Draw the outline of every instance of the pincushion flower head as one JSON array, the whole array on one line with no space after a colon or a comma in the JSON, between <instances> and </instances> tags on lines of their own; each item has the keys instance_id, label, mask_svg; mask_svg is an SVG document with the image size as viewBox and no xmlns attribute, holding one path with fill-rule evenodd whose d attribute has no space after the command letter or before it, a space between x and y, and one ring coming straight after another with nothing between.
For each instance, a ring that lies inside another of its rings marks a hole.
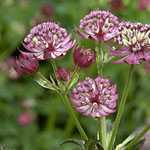
<instances>
[{"instance_id":1,"label":"pincushion flower head","mask_svg":"<svg viewBox=\"0 0 150 150\"><path fill-rule=\"evenodd\" d=\"M140 23L135 23L125 22L121 22L120 25L118 34L115 39L116 41L121 47L119 50L113 50L111 51L112 55L121 57L122 58L118 61L115 62L118 63L122 63L135 64L139 64L143 61L150 61L150 25L144 25Z\"/></svg>"},{"instance_id":2,"label":"pincushion flower head","mask_svg":"<svg viewBox=\"0 0 150 150\"><path fill-rule=\"evenodd\" d=\"M86 116L97 117L107 116L115 112L116 111L116 107L118 96L117 92L116 85L111 83L107 78L105 78L98 76L98 77L94 79L90 78L87 78L83 81L79 82L75 88L73 90L71 94L71 99L72 103L77 111Z\"/></svg>"},{"instance_id":3,"label":"pincushion flower head","mask_svg":"<svg viewBox=\"0 0 150 150\"><path fill-rule=\"evenodd\" d=\"M82 37L88 39L90 39L98 41L107 41L111 39L116 35L117 31L117 27L119 22L117 17L112 14L108 11L104 11L97 10L93 11L92 11L82 19L81 19L80 23L79 32Z\"/></svg>"},{"instance_id":4,"label":"pincushion flower head","mask_svg":"<svg viewBox=\"0 0 150 150\"><path fill-rule=\"evenodd\" d=\"M17 60L16 58L16 68L15 66L16 71L20 74L26 74L30 75L36 73L38 69L39 65L39 63L36 57L34 56L29 53L23 52L21 52L18 58Z\"/></svg>"},{"instance_id":5,"label":"pincushion flower head","mask_svg":"<svg viewBox=\"0 0 150 150\"><path fill-rule=\"evenodd\" d=\"M61 56L66 54L68 50L72 48L74 44L74 42L71 38L71 36L67 33L66 29L65 29L61 27L57 24L52 22L44 22L32 28L30 32L26 37L24 40L24 47L30 52L34 54L39 60L43 60L51 58L55 59L56 57Z\"/></svg>"},{"instance_id":6,"label":"pincushion flower head","mask_svg":"<svg viewBox=\"0 0 150 150\"><path fill-rule=\"evenodd\" d=\"M85 68L89 66L93 63L95 62L96 57L95 52L88 48L76 47L74 50L73 56L74 62L75 64L82 68Z\"/></svg>"}]
</instances>

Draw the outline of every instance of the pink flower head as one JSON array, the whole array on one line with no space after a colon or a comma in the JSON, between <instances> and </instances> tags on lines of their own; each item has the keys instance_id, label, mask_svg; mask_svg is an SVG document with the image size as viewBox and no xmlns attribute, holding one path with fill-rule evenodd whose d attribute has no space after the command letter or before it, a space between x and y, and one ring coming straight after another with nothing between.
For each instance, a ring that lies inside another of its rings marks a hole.
<instances>
[{"instance_id":1,"label":"pink flower head","mask_svg":"<svg viewBox=\"0 0 150 150\"><path fill-rule=\"evenodd\" d=\"M141 10L145 10L146 9L150 10L150 0L139 0L138 4L139 6L140 11Z\"/></svg>"},{"instance_id":2,"label":"pink flower head","mask_svg":"<svg viewBox=\"0 0 150 150\"><path fill-rule=\"evenodd\" d=\"M61 80L66 81L70 80L70 72L65 68L58 67L56 71L56 73L57 79Z\"/></svg>"},{"instance_id":3,"label":"pink flower head","mask_svg":"<svg viewBox=\"0 0 150 150\"><path fill-rule=\"evenodd\" d=\"M90 49L84 48L82 48L78 47L77 49L77 46L74 50L73 56L75 64L82 68L88 67L89 66L93 63L95 62L96 57L95 52Z\"/></svg>"},{"instance_id":4,"label":"pink flower head","mask_svg":"<svg viewBox=\"0 0 150 150\"><path fill-rule=\"evenodd\" d=\"M52 22L44 22L32 28L30 32L24 40L24 47L30 52L34 54L39 60L43 60L51 58L55 59L56 57L61 56L66 54L68 50L72 48L74 44L74 42L71 38L71 36L67 33L66 29L65 29L61 27L57 24Z\"/></svg>"},{"instance_id":5,"label":"pink flower head","mask_svg":"<svg viewBox=\"0 0 150 150\"><path fill-rule=\"evenodd\" d=\"M121 57L122 58L118 61L115 62L117 63L121 63L136 64L140 64L142 60L143 61L150 61L150 25L144 25L140 23L135 23L125 22L121 22L120 25L118 35L115 39L116 40L118 44L122 46L123 47L118 50L113 50L111 51L112 55Z\"/></svg>"},{"instance_id":6,"label":"pink flower head","mask_svg":"<svg viewBox=\"0 0 150 150\"><path fill-rule=\"evenodd\" d=\"M32 114L28 112L23 112L23 114L22 112L18 118L18 123L22 126L26 126L30 124L33 120L34 119L33 114Z\"/></svg>"},{"instance_id":7,"label":"pink flower head","mask_svg":"<svg viewBox=\"0 0 150 150\"><path fill-rule=\"evenodd\" d=\"M28 75L33 74L36 72L37 72L39 65L38 60L35 58L37 57L35 57L29 53L23 52L21 52L18 59L16 59L16 71L20 74L30 74Z\"/></svg>"},{"instance_id":8,"label":"pink flower head","mask_svg":"<svg viewBox=\"0 0 150 150\"><path fill-rule=\"evenodd\" d=\"M116 35L118 23L119 23L118 18L112 14L108 11L104 11L96 10L97 11L92 11L82 19L81 19L80 23L80 27L79 32L82 37L88 39L90 39L98 41L107 41L111 39Z\"/></svg>"},{"instance_id":9,"label":"pink flower head","mask_svg":"<svg viewBox=\"0 0 150 150\"><path fill-rule=\"evenodd\" d=\"M77 111L86 116L98 117L107 116L116 111L116 107L118 96L117 92L116 85L112 84L108 79L98 76L98 77L94 79L90 78L87 78L83 81L79 82L75 88L73 90L71 95L71 99L72 103Z\"/></svg>"}]
</instances>

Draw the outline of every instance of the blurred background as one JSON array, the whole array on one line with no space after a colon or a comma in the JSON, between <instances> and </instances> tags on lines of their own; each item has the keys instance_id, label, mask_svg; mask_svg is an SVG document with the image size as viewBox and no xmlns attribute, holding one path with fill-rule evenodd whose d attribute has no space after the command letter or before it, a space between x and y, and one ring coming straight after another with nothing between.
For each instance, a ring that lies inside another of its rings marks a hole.
<instances>
[{"instance_id":1,"label":"blurred background","mask_svg":"<svg viewBox=\"0 0 150 150\"><path fill-rule=\"evenodd\" d=\"M32 26L44 21L53 20L69 30L82 46L88 47L92 47L93 43L89 41L80 40L75 33L75 29L79 24L80 19L91 10L99 8L109 10L124 20L135 21L149 24L150 12L150 0L71 0L0 0L0 149L3 148L7 150L53 150L57 149L66 150L78 149L78 148L70 144L65 145L59 148L60 143L61 143L68 138L80 138L78 133L61 100L55 93L40 87L34 80L33 76L18 76L14 69L14 58L18 55L19 49L22 49L21 44L25 36L29 31ZM150 119L150 97L149 93L150 89L150 64L149 63L136 66L128 99L119 134L117 138L117 144L127 137L134 130L146 124ZM128 65L114 65L110 63L104 66L104 74L112 79L117 84L120 95L124 86ZM97 123L93 119L80 116L80 120L90 138L96 138ZM71 50L64 58L56 61L57 65L63 67L73 69L72 54ZM53 73L52 68L49 62L41 62L40 67L40 71L48 77L48 75ZM81 77L84 78L87 73L91 76L96 76L96 71L95 64L89 68L81 71ZM116 114L108 118L110 126Z\"/></svg>"}]
</instances>

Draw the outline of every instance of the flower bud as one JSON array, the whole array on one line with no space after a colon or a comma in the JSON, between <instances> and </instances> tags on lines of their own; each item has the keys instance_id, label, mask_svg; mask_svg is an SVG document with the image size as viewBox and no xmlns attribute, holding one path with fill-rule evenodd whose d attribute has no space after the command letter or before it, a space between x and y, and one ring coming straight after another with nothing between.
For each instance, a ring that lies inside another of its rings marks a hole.
<instances>
[{"instance_id":1,"label":"flower bud","mask_svg":"<svg viewBox=\"0 0 150 150\"><path fill-rule=\"evenodd\" d=\"M115 11L119 11L123 9L124 7L123 1L121 0L110 0L109 2L112 10Z\"/></svg>"},{"instance_id":2,"label":"flower bud","mask_svg":"<svg viewBox=\"0 0 150 150\"><path fill-rule=\"evenodd\" d=\"M22 112L18 118L18 123L22 126L26 126L30 124L34 119L34 117L32 113L26 112Z\"/></svg>"},{"instance_id":3,"label":"flower bud","mask_svg":"<svg viewBox=\"0 0 150 150\"><path fill-rule=\"evenodd\" d=\"M36 72L37 72L39 65L38 61L32 54L24 52L20 52L22 53L18 56L20 57L16 60L16 71L21 74L30 74L28 75L33 74Z\"/></svg>"},{"instance_id":4,"label":"flower bud","mask_svg":"<svg viewBox=\"0 0 150 150\"><path fill-rule=\"evenodd\" d=\"M57 79L61 80L66 81L70 80L70 72L65 68L58 67L56 71L56 75Z\"/></svg>"},{"instance_id":5,"label":"flower bud","mask_svg":"<svg viewBox=\"0 0 150 150\"><path fill-rule=\"evenodd\" d=\"M96 57L95 52L90 49L84 48L82 48L78 47L80 48L75 48L74 51L73 55L74 63L80 67L83 68L85 68L89 66L93 63L95 62Z\"/></svg>"},{"instance_id":6,"label":"flower bud","mask_svg":"<svg viewBox=\"0 0 150 150\"><path fill-rule=\"evenodd\" d=\"M41 12L44 16L49 17L51 17L52 16L54 12L53 7L51 4L47 3L46 3L42 5L41 8Z\"/></svg>"}]
</instances>

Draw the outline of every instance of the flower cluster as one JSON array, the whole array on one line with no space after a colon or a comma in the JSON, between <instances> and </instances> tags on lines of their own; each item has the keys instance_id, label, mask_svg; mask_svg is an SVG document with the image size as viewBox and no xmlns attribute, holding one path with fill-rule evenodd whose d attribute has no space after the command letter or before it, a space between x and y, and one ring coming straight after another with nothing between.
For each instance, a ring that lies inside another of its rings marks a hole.
<instances>
[{"instance_id":1,"label":"flower cluster","mask_svg":"<svg viewBox=\"0 0 150 150\"><path fill-rule=\"evenodd\" d=\"M72 48L74 46L74 42L71 38L71 36L67 33L66 29L65 29L61 27L57 24L52 22L45 22L43 23L38 25L32 28L30 32L24 40L24 46L26 49L40 60L43 60L51 58L55 59L56 57L61 56L66 54L68 50Z\"/></svg>"},{"instance_id":2,"label":"flower cluster","mask_svg":"<svg viewBox=\"0 0 150 150\"><path fill-rule=\"evenodd\" d=\"M115 36L117 32L118 26L119 21L117 17L112 14L108 11L104 11L96 10L91 12L82 19L81 19L80 23L79 32L82 37L88 39L92 39L98 41L107 41L111 39Z\"/></svg>"},{"instance_id":3,"label":"flower cluster","mask_svg":"<svg viewBox=\"0 0 150 150\"><path fill-rule=\"evenodd\" d=\"M107 116L112 113L116 111L115 107L116 108L118 96L117 92L116 85L112 84L108 79L98 76L98 77L94 79L90 78L87 78L83 81L79 82L75 88L73 90L71 95L71 99L72 103L75 107L75 109L81 113L86 116L98 117Z\"/></svg>"},{"instance_id":4,"label":"flower cluster","mask_svg":"<svg viewBox=\"0 0 150 150\"><path fill-rule=\"evenodd\" d=\"M72 48L74 45L75 41L71 39L71 36L67 33L66 29L65 29L61 27L57 24L53 22L44 22L32 28L30 32L25 38L23 44L23 45L26 49L26 52L22 52L16 61L16 71L20 73L31 74L36 72L38 68L38 62L39 60L54 59L57 57L61 56L66 54L68 50Z\"/></svg>"},{"instance_id":5,"label":"flower cluster","mask_svg":"<svg viewBox=\"0 0 150 150\"><path fill-rule=\"evenodd\" d=\"M121 59L115 62L118 63L139 64L143 61L148 62L150 61L150 25L145 24L121 21L115 16L108 11L95 10L86 15L80 22L80 25L77 31L83 39L93 39L96 43L101 42L105 42L112 39L116 42L119 47L120 48L111 50L111 55L114 56L121 57ZM89 67L93 62L94 64L96 58L101 58L96 56L96 52L89 48L77 47L74 40L72 40L71 35L67 33L66 29L62 28L57 24L53 22L44 22L32 28L30 32L24 40L23 44L26 49L26 52L22 52L16 61L17 68L15 69L20 73L31 74L37 71L39 65L38 61L41 60L54 59L58 57L66 54L68 50L74 48L73 55L74 63L81 68ZM90 78L86 78L84 81L80 81L73 90L71 94L71 101L77 111L84 115L94 117L98 117L107 116L115 112L116 110L117 101L118 97L116 85L111 83L110 80L104 77L99 76L94 79ZM71 79L70 73L67 69L59 67L56 71L56 78L60 80L67 81Z\"/></svg>"},{"instance_id":6,"label":"flower cluster","mask_svg":"<svg viewBox=\"0 0 150 150\"><path fill-rule=\"evenodd\" d=\"M115 38L116 42L120 45L123 46L118 50L113 50L111 51L112 55L121 57L123 58L116 62L119 63L123 63L125 62L129 64L140 64L142 60L143 61L150 61L150 25L144 25L140 23L139 23L124 22L120 23L118 30L118 34Z\"/></svg>"}]
</instances>

